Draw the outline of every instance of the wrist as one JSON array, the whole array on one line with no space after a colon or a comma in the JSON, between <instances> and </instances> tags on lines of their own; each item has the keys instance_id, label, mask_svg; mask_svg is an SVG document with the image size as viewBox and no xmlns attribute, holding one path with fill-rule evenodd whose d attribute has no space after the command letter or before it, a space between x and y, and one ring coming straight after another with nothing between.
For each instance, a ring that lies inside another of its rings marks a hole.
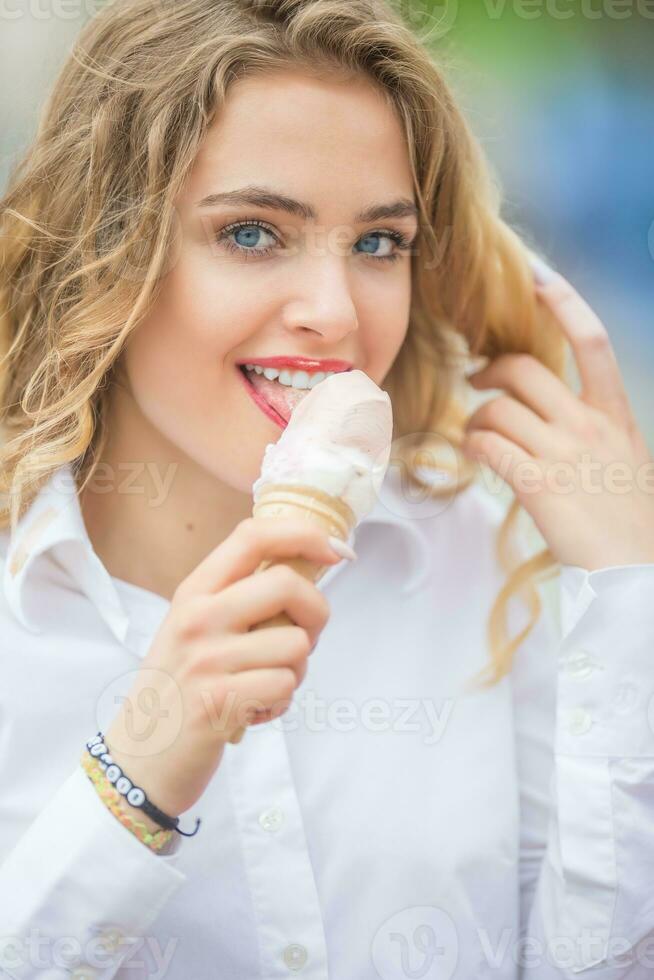
<instances>
[{"instance_id":1,"label":"wrist","mask_svg":"<svg viewBox=\"0 0 654 980\"><path fill-rule=\"evenodd\" d=\"M88 753L84 752L80 761L83 768L96 790L101 800L119 821L144 844L156 853L169 853L173 840L174 830L164 828L150 820L148 816L139 808L130 806L107 778L105 772L101 769L99 761Z\"/></svg>"}]
</instances>

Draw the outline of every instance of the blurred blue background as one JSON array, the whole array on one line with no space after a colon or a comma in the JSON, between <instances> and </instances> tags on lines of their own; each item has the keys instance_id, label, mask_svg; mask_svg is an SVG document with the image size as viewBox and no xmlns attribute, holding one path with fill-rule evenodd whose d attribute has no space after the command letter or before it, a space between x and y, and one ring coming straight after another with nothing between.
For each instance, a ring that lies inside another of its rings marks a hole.
<instances>
[{"instance_id":1,"label":"blurred blue background","mask_svg":"<svg viewBox=\"0 0 654 980\"><path fill-rule=\"evenodd\" d=\"M393 0L445 67L471 124L494 165L505 192L504 216L544 252L596 309L610 331L638 419L654 449L654 123L653 100L654 62L654 2L641 0ZM9 168L31 138L44 94L83 22L101 5L101 0L0 0L0 186L4 185Z\"/></svg>"}]
</instances>

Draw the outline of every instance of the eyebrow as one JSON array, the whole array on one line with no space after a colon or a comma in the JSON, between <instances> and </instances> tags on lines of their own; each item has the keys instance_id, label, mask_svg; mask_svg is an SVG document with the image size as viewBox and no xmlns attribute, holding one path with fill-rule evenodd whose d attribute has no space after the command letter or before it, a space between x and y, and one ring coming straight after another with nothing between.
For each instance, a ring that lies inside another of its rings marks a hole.
<instances>
[{"instance_id":1,"label":"eyebrow","mask_svg":"<svg viewBox=\"0 0 654 980\"><path fill-rule=\"evenodd\" d=\"M197 208L206 208L218 205L248 205L283 211L306 220L317 220L317 212L310 204L296 200L265 187L249 185L248 186L227 192L211 194L198 201ZM403 198L390 203L372 205L357 214L354 219L356 223L362 223L390 218L418 217L418 208L411 200Z\"/></svg>"}]
</instances>

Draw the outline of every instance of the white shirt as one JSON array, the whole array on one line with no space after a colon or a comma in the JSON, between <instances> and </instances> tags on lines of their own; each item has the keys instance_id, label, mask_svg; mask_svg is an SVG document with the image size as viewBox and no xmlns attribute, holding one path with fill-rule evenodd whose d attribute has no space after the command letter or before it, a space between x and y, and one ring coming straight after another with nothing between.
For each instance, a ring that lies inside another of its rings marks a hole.
<instances>
[{"instance_id":1,"label":"white shirt","mask_svg":"<svg viewBox=\"0 0 654 980\"><path fill-rule=\"evenodd\" d=\"M565 567L561 576L560 627L546 605L539 623L519 649L512 673L490 689L466 692L466 684L488 661L486 617L505 577L495 558L494 536L506 509L478 482L445 504L404 499L391 469L374 511L354 532L358 562L339 562L321 581L332 613L289 710L275 721L249 728L240 744L229 744L202 798L180 818L184 831L203 821L196 837L178 837L170 855L154 854L109 812L78 762L87 739L108 728L167 610L168 600L110 576L90 544L68 467L52 475L21 521L14 539L0 534L3 591L0 595L0 975L23 980L80 977L183 980L272 980L296 975L313 980L562 978L588 974L603 980L652 976L654 960L654 564L594 570ZM529 619L520 602L512 607L511 634Z\"/></svg>"}]
</instances>

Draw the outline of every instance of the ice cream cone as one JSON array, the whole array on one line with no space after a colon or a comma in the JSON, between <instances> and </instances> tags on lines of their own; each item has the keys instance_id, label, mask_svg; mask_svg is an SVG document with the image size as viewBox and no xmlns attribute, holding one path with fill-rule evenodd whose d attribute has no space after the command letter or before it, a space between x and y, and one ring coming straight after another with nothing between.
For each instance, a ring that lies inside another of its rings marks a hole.
<instances>
[{"instance_id":1,"label":"ice cream cone","mask_svg":"<svg viewBox=\"0 0 654 980\"><path fill-rule=\"evenodd\" d=\"M393 429L392 407L389 395L381 389L361 369L333 373L314 386L295 407L286 427L277 441L266 446L259 477L252 486L254 501L253 514L255 518L292 516L313 522L333 536L346 541L354 527L372 510L389 462ZM267 560L261 563L257 572L276 564L287 564L309 580L316 582L328 568L298 558L290 560ZM288 625L291 621L284 613L254 627L259 629L274 625ZM239 742L245 730L241 727L228 739L233 743Z\"/></svg>"},{"instance_id":2,"label":"ice cream cone","mask_svg":"<svg viewBox=\"0 0 654 980\"><path fill-rule=\"evenodd\" d=\"M319 526L331 536L347 541L356 523L356 516L348 504L313 487L268 484L258 493L253 509L253 518L294 517L309 521ZM265 560L255 571L260 572L275 564L286 564L312 582L318 581L331 565L318 565L302 558ZM288 625L293 623L284 612L251 628L255 630L278 625ZM240 727L227 740L236 745L243 737L247 727Z\"/></svg>"}]
</instances>

